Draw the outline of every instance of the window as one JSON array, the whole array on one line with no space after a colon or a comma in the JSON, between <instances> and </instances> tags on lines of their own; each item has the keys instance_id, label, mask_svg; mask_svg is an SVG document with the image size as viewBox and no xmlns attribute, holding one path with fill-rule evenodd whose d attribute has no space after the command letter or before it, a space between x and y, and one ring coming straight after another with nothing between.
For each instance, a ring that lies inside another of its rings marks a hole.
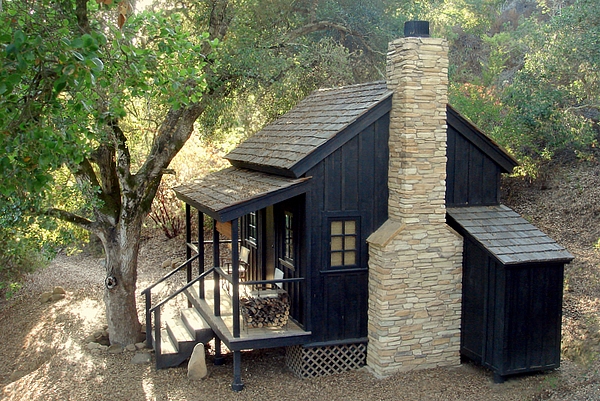
<instances>
[{"instance_id":1,"label":"window","mask_svg":"<svg viewBox=\"0 0 600 401\"><path fill-rule=\"evenodd\" d=\"M350 219L346 220L334 220L330 221L330 267L335 267L356 266L358 257L357 240L358 232L356 219Z\"/></svg>"},{"instance_id":2,"label":"window","mask_svg":"<svg viewBox=\"0 0 600 401\"><path fill-rule=\"evenodd\" d=\"M248 214L247 221L247 237L248 242L255 246L257 245L257 214L256 212L252 212Z\"/></svg>"},{"instance_id":3,"label":"window","mask_svg":"<svg viewBox=\"0 0 600 401\"><path fill-rule=\"evenodd\" d=\"M284 237L284 241L283 245L284 247L283 252L284 260L288 262L293 263L294 257L294 249L293 226L293 214L286 211L284 214L285 218Z\"/></svg>"}]
</instances>

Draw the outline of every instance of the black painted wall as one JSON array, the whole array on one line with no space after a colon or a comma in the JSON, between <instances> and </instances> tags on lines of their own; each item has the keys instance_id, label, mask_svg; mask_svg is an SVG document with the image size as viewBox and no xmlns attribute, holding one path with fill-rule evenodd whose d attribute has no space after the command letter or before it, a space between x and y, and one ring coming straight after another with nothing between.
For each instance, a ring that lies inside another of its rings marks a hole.
<instances>
[{"instance_id":1,"label":"black painted wall","mask_svg":"<svg viewBox=\"0 0 600 401\"><path fill-rule=\"evenodd\" d=\"M368 278L368 249L366 238L383 224L387 218L388 189L387 185L389 113L361 132L306 173L307 177L312 176L312 189L307 195L306 211L307 235L309 246L307 250L311 298L306 315L311 317L306 328L313 332L313 342L333 342L352 339L363 339L367 338ZM345 268L334 270L329 266L329 220L357 217L359 223L359 262L355 268Z\"/></svg>"},{"instance_id":2,"label":"black painted wall","mask_svg":"<svg viewBox=\"0 0 600 401\"><path fill-rule=\"evenodd\" d=\"M562 311L562 296L564 263L534 263L506 266L501 264L465 233L464 254L468 255L463 266L463 294L461 336L461 354L493 370L497 375L501 376L557 368L560 363L561 321Z\"/></svg>"},{"instance_id":3,"label":"black painted wall","mask_svg":"<svg viewBox=\"0 0 600 401\"><path fill-rule=\"evenodd\" d=\"M448 138L447 145L447 174L446 203L448 207L456 206L495 205L499 204L501 168L493 160L465 138L462 134L449 124L447 131Z\"/></svg>"}]
</instances>

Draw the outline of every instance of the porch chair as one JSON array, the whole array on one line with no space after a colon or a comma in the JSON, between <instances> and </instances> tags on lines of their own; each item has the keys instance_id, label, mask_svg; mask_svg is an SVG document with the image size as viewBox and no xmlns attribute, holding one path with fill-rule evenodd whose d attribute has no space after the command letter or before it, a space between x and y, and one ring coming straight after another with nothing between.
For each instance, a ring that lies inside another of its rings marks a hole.
<instances>
[{"instance_id":1,"label":"porch chair","mask_svg":"<svg viewBox=\"0 0 600 401\"><path fill-rule=\"evenodd\" d=\"M246 276L246 271L249 267L249 263L250 249L240 245L239 258L238 257L239 265L239 277L240 281L245 280ZM233 261L225 262L223 264L224 269L227 274L232 274L233 268ZM222 286L225 291L230 295L230 286L228 280L223 280Z\"/></svg>"}]
</instances>

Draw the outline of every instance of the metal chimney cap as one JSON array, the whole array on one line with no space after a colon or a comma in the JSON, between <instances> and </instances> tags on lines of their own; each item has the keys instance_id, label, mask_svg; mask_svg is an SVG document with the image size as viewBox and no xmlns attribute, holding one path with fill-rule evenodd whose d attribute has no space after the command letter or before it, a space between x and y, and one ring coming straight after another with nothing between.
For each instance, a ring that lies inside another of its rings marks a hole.
<instances>
[{"instance_id":1,"label":"metal chimney cap","mask_svg":"<svg viewBox=\"0 0 600 401\"><path fill-rule=\"evenodd\" d=\"M404 25L404 37L429 37L429 21L406 21Z\"/></svg>"}]
</instances>

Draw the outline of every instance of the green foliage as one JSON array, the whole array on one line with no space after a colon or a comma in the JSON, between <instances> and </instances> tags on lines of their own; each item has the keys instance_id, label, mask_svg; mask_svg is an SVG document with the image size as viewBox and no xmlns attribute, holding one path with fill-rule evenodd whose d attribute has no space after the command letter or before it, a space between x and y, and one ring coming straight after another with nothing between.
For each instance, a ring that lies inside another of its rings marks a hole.
<instances>
[{"instance_id":1,"label":"green foliage","mask_svg":"<svg viewBox=\"0 0 600 401\"><path fill-rule=\"evenodd\" d=\"M81 230L75 230L71 227L54 219L30 217L24 217L7 225L5 220L0 227L0 297L11 298L21 287L20 282L23 274L31 272L46 265L59 249L71 250L87 238L86 234ZM0 208L0 212L5 211Z\"/></svg>"},{"instance_id":2,"label":"green foliage","mask_svg":"<svg viewBox=\"0 0 600 401\"><path fill-rule=\"evenodd\" d=\"M599 3L592 0L579 0L559 11L543 7L528 18L521 17L519 26L481 37L487 53L482 63L479 76L470 77L471 81L482 87L476 91L466 91L463 84L454 83L451 98L456 107L500 143L509 149L527 165L536 163L568 148L583 156L590 146L597 146L600 116L600 58L596 47L600 42ZM454 81L464 82L464 76L453 76Z\"/></svg>"}]
</instances>

